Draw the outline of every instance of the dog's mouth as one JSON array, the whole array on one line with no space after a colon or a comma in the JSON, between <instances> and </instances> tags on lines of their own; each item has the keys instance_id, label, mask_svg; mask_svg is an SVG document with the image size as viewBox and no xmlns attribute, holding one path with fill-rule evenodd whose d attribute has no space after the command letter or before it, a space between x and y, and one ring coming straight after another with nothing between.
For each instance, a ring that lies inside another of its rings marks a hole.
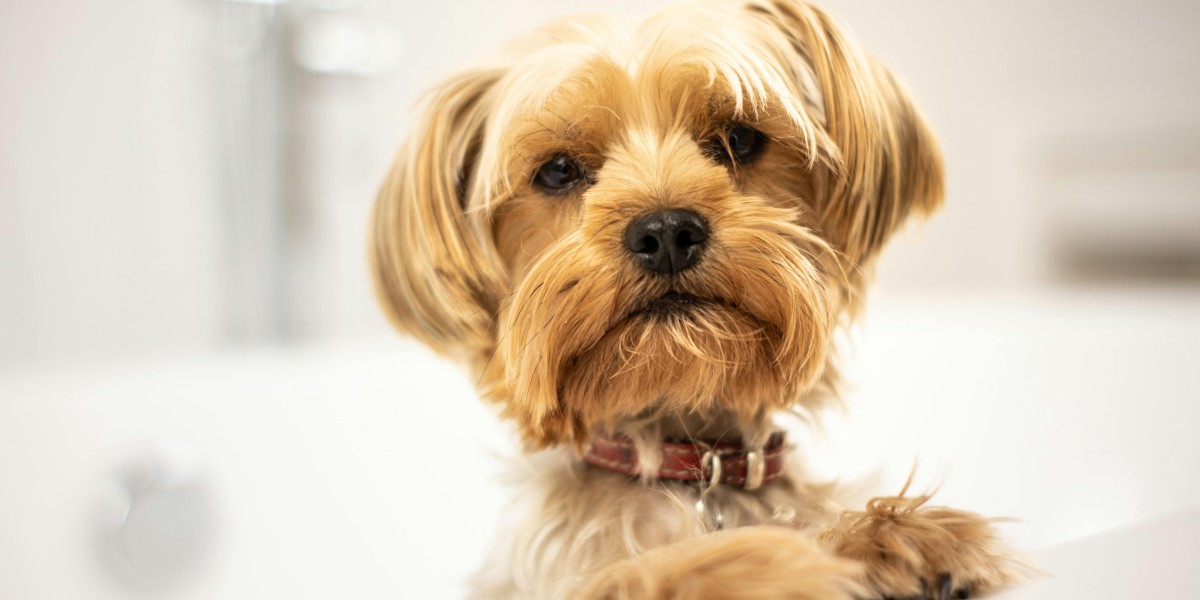
<instances>
[{"instance_id":1,"label":"dog's mouth","mask_svg":"<svg viewBox=\"0 0 1200 600\"><path fill-rule=\"evenodd\" d=\"M712 307L726 307L734 309L738 308L719 298L705 298L692 294L672 291L652 300L643 306L629 313L628 317L643 317L659 319L691 313L701 308Z\"/></svg>"},{"instance_id":2,"label":"dog's mouth","mask_svg":"<svg viewBox=\"0 0 1200 600\"><path fill-rule=\"evenodd\" d=\"M629 313L629 317L670 317L676 314L685 314L704 306L709 306L719 303L712 300L702 298L694 294L688 294L680 292L668 292Z\"/></svg>"},{"instance_id":3,"label":"dog's mouth","mask_svg":"<svg viewBox=\"0 0 1200 600\"><path fill-rule=\"evenodd\" d=\"M702 304L710 302L692 294L676 292L668 292L650 302L639 310L635 311L635 314L653 316L664 316L688 311Z\"/></svg>"}]
</instances>

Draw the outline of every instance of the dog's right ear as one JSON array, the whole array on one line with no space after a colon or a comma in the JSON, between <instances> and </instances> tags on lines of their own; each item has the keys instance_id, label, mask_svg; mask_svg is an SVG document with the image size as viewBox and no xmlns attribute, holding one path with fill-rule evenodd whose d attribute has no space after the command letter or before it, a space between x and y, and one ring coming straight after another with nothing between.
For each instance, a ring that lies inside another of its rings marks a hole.
<instances>
[{"instance_id":1,"label":"dog's right ear","mask_svg":"<svg viewBox=\"0 0 1200 600\"><path fill-rule=\"evenodd\" d=\"M822 228L833 243L855 263L862 264L874 257L897 228L912 215L927 215L941 204L943 197L943 165L935 135L902 86L885 67L861 49L852 36L823 11L803 0L750 0L746 10L782 35L787 44L782 53L812 72L822 108L821 122L829 144L817 152L830 158L824 177L816 177L814 205L822 219Z\"/></svg>"},{"instance_id":2,"label":"dog's right ear","mask_svg":"<svg viewBox=\"0 0 1200 600\"><path fill-rule=\"evenodd\" d=\"M469 196L475 164L491 102L489 92L502 74L498 71L474 71L449 80L429 95L418 129L401 150L377 198L372 218L369 253L377 296L392 324L445 354L459 356L489 347L493 336L492 323L502 271L493 251L486 226L469 218Z\"/></svg>"}]
</instances>

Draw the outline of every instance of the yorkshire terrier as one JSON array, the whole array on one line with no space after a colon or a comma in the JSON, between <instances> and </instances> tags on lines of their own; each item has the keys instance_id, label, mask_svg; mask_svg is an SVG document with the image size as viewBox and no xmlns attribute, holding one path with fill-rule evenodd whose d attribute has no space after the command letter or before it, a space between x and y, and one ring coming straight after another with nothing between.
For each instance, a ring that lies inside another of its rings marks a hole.
<instances>
[{"instance_id":1,"label":"yorkshire terrier","mask_svg":"<svg viewBox=\"0 0 1200 600\"><path fill-rule=\"evenodd\" d=\"M669 9L637 25L595 17L559 21L433 90L413 138L403 147L376 201L370 253L379 297L392 323L439 352L467 363L483 395L516 425L536 469L519 504L524 513L473 584L479 598L626 598L803 599L962 598L1006 585L1023 575L1022 562L998 539L992 520L973 513L926 505L927 496L880 497L852 511L833 486L808 477L773 420L781 411L815 412L835 402L834 332L856 315L874 259L902 222L937 209L943 196L942 166L935 138L903 87L826 13L799 0L749 0Z\"/></svg>"}]
</instances>

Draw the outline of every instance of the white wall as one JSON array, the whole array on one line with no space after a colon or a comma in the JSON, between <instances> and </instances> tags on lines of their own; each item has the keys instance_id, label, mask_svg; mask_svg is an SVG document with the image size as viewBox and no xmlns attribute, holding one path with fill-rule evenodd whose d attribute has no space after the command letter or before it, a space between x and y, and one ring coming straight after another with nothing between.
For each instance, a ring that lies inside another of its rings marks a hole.
<instances>
[{"instance_id":1,"label":"white wall","mask_svg":"<svg viewBox=\"0 0 1200 600\"><path fill-rule=\"evenodd\" d=\"M211 140L203 119L207 91L202 86L205 65L196 49L201 45L197 4L156 0L128 0L116 3L81 0L55 0L51 2L7 2L0 4L0 229L0 367L41 359L84 359L134 351L148 352L210 345L219 338L216 249L222 241L214 213L214 158L210 154Z\"/></svg>"},{"instance_id":2,"label":"white wall","mask_svg":"<svg viewBox=\"0 0 1200 600\"><path fill-rule=\"evenodd\" d=\"M201 350L229 342L230 296L240 292L223 255L234 241L222 204L220 139L216 139L214 1L130 0L118 3L58 0L0 4L0 298L0 365L120 354ZM1128 190L1155 182L1156 190L1127 201L1151 207L1162 195L1177 203L1198 203L1192 183L1200 166L1200 36L1194 35L1200 4L1182 0L1077 2L1021 0L1006 2L831 0L823 2L907 82L941 136L949 169L949 196L945 211L896 242L880 268L883 288L1029 288L1058 281L1053 257L1059 225L1048 227L1064 177L1086 191L1104 183L1074 175L1119 171ZM604 10L642 15L667 2L538 1L417 3L375 1L324 2L348 16L394 31L402 49L393 68L371 77L292 73L290 149L295 212L288 222L290 271L284 309L296 315L292 339L347 338L383 330L368 289L363 244L365 220L378 183L411 118L409 109L423 89L514 36L560 14ZM1111 192L1103 201L1120 205L1124 192Z\"/></svg>"},{"instance_id":3,"label":"white wall","mask_svg":"<svg viewBox=\"0 0 1200 600\"><path fill-rule=\"evenodd\" d=\"M1180 167L1179 155L1190 154L1181 168L1200 171L1200 38L1193 29L1200 20L1200 4L1184 0L1071 2L1026 0L1004 2L831 0L824 3L854 28L860 39L904 77L940 135L948 164L948 201L943 212L888 254L880 277L888 285L983 286L1028 286L1048 283L1047 254L1055 232L1043 230L1053 180L1065 157L1077 156L1100 169L1124 164L1141 171ZM1151 207L1156 198L1140 197L1127 200ZM1200 203L1196 190L1174 190Z\"/></svg>"}]
</instances>

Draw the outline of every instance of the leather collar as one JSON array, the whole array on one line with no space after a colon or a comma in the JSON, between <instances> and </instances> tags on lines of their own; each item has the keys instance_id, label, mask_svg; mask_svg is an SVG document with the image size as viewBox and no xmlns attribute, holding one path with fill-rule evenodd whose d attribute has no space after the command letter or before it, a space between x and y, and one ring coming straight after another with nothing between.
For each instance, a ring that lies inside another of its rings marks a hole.
<instances>
[{"instance_id":1,"label":"leather collar","mask_svg":"<svg viewBox=\"0 0 1200 600\"><path fill-rule=\"evenodd\" d=\"M748 449L739 442L708 443L701 441L664 441L661 445L663 460L656 477L663 480L706 482L712 485L719 484L753 490L782 476L787 449L785 432L780 431L771 434L765 446L759 449ZM610 471L631 475L640 475L637 449L630 438L620 435L595 437L583 459L588 464Z\"/></svg>"}]
</instances>

